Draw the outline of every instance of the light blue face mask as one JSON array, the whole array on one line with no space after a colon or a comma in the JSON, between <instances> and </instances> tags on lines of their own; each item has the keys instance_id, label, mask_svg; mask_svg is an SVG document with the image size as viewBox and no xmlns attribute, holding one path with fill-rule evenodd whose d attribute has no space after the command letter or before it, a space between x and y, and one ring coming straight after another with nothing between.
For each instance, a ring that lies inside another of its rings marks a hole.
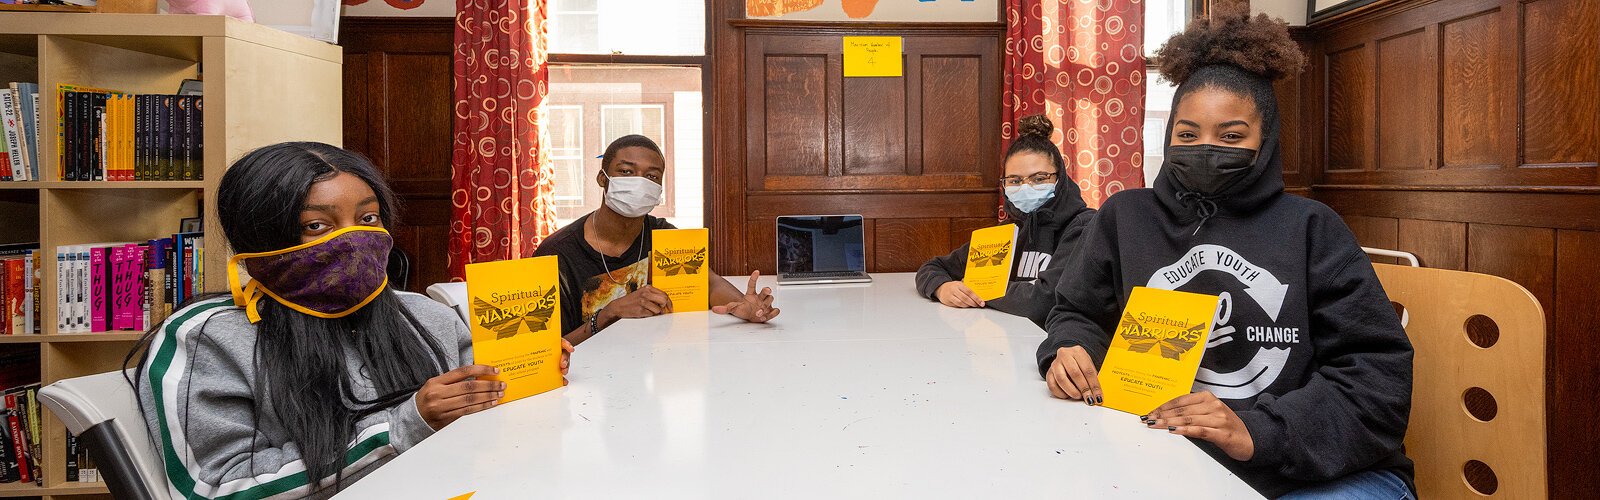
<instances>
[{"instance_id":1,"label":"light blue face mask","mask_svg":"<svg viewBox=\"0 0 1600 500\"><path fill-rule=\"evenodd\" d=\"M1004 188L1005 194L1010 203L1023 213L1031 213L1055 197L1056 183L1049 184L1010 186Z\"/></svg>"}]
</instances>

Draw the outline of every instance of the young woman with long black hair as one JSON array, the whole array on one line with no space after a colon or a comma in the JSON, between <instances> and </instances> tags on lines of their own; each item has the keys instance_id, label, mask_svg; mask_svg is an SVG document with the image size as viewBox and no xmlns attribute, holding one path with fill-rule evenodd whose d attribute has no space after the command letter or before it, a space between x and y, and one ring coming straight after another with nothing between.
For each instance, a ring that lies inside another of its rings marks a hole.
<instances>
[{"instance_id":1,"label":"young woman with long black hair","mask_svg":"<svg viewBox=\"0 0 1600 500\"><path fill-rule=\"evenodd\" d=\"M147 347L135 380L147 423L164 461L171 494L176 498L327 497L461 416L492 407L503 392L503 383L478 379L496 373L493 367L472 364L470 332L454 310L416 294L399 292L387 286L386 263L393 242L385 228L395 227L396 199L378 171L366 158L328 144L302 142L271 145L245 155L226 172L218 188L216 214L235 256L228 271L232 294L192 301L146 335Z\"/></svg>"}]
</instances>

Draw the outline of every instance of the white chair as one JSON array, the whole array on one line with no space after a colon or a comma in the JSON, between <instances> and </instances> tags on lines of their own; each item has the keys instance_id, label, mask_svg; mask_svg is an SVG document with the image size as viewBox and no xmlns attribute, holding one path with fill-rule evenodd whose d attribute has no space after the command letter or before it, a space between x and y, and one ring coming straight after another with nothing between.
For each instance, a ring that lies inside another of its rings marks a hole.
<instances>
[{"instance_id":1,"label":"white chair","mask_svg":"<svg viewBox=\"0 0 1600 500\"><path fill-rule=\"evenodd\" d=\"M431 285L426 290L427 296L445 305L455 308L464 322L471 325L471 315L466 282L445 282Z\"/></svg>"},{"instance_id":2,"label":"white chair","mask_svg":"<svg viewBox=\"0 0 1600 500\"><path fill-rule=\"evenodd\" d=\"M134 376L133 370L121 370L57 381L41 389L37 395L43 405L59 418L89 452L114 498L165 500L169 498L167 478L163 473L163 462L152 443L135 392L127 381Z\"/></svg>"}]
</instances>

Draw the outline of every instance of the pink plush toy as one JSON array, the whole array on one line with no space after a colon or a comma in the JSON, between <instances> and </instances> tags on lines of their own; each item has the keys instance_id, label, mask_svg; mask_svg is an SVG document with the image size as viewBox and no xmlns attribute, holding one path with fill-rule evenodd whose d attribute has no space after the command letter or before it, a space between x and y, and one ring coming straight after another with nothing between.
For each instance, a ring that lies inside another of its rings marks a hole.
<instances>
[{"instance_id":1,"label":"pink plush toy","mask_svg":"<svg viewBox=\"0 0 1600 500\"><path fill-rule=\"evenodd\" d=\"M253 22L252 10L246 0L168 0L168 12L174 14L225 15L244 21Z\"/></svg>"}]
</instances>

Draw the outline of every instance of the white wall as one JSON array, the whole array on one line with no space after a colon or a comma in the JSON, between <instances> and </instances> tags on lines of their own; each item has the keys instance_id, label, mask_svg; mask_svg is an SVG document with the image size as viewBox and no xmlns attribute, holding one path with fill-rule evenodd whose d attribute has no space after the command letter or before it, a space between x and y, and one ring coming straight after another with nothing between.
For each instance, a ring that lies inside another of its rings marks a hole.
<instances>
[{"instance_id":1,"label":"white wall","mask_svg":"<svg viewBox=\"0 0 1600 500\"><path fill-rule=\"evenodd\" d=\"M1288 22L1292 26L1302 26L1306 24L1306 16L1308 4L1307 0L1250 0L1252 13L1264 13L1270 16L1280 18Z\"/></svg>"}]
</instances>

